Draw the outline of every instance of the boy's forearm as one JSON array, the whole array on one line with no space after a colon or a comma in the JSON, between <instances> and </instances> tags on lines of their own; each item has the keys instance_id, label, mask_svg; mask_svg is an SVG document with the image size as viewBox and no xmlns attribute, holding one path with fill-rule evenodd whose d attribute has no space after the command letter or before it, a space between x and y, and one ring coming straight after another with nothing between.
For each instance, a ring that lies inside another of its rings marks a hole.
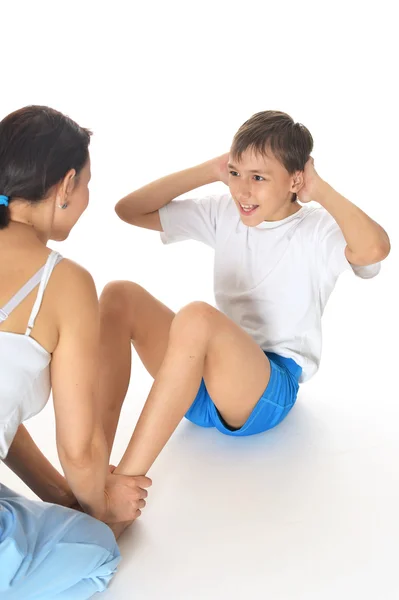
<instances>
[{"instance_id":1,"label":"boy's forearm","mask_svg":"<svg viewBox=\"0 0 399 600\"><path fill-rule=\"evenodd\" d=\"M177 197L185 193L204 185L218 181L218 175L215 166L215 162L211 160L191 168L178 172L172 174L157 180L133 192L118 202L116 206L116 211L120 218L128 222L136 216L147 214L157 211Z\"/></svg>"},{"instance_id":2,"label":"boy's forearm","mask_svg":"<svg viewBox=\"0 0 399 600\"><path fill-rule=\"evenodd\" d=\"M53 466L42 453L33 440L24 426L20 425L4 462L41 500L67 506L72 506L76 501L65 479Z\"/></svg>"},{"instance_id":3,"label":"boy's forearm","mask_svg":"<svg viewBox=\"0 0 399 600\"><path fill-rule=\"evenodd\" d=\"M384 259L388 255L390 248L389 237L383 228L359 208L332 188L327 182L321 181L317 187L316 192L313 199L323 206L333 217L342 231L348 246L348 257L353 264L366 265L374 263Z\"/></svg>"}]
</instances>

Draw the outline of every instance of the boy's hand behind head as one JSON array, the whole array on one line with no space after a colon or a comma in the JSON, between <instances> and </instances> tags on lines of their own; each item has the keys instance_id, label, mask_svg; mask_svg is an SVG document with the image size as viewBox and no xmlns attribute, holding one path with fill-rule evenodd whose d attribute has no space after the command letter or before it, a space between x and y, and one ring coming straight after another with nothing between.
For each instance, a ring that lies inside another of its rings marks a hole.
<instances>
[{"instance_id":1,"label":"boy's hand behind head","mask_svg":"<svg viewBox=\"0 0 399 600\"><path fill-rule=\"evenodd\" d=\"M307 203L317 198L317 190L322 180L316 171L314 165L314 160L311 156L307 162L304 169L303 176L303 185L299 191L297 192L297 196L300 202Z\"/></svg>"},{"instance_id":2,"label":"boy's hand behind head","mask_svg":"<svg viewBox=\"0 0 399 600\"><path fill-rule=\"evenodd\" d=\"M229 171L228 167L229 157L229 153L226 153L211 160L214 164L216 175L217 178L228 186L229 184Z\"/></svg>"}]
</instances>

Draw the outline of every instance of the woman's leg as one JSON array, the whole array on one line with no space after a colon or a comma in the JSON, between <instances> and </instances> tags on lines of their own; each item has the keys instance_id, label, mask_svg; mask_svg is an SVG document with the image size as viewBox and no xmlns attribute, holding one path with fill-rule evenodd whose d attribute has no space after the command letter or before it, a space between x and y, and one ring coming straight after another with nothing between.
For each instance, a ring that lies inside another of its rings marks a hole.
<instances>
[{"instance_id":1,"label":"woman's leg","mask_svg":"<svg viewBox=\"0 0 399 600\"><path fill-rule=\"evenodd\" d=\"M170 327L175 315L172 311L137 284L124 281L115 281L105 287L100 299L101 331L101 350L99 401L99 409L102 413L110 454L122 405L128 389L131 372L131 343L150 374L154 379L162 363L167 347Z\"/></svg>"},{"instance_id":2,"label":"woman's leg","mask_svg":"<svg viewBox=\"0 0 399 600\"><path fill-rule=\"evenodd\" d=\"M212 400L225 421L231 426L239 428L245 423L267 386L270 376L270 363L264 353L247 333L219 311L202 302L195 302L182 309L174 318L170 327L168 344L165 352L165 329L163 333L162 347L157 356L159 361L163 350L165 355L128 447L116 472L132 475L138 475L146 473L195 399L203 376Z\"/></svg>"},{"instance_id":3,"label":"woman's leg","mask_svg":"<svg viewBox=\"0 0 399 600\"><path fill-rule=\"evenodd\" d=\"M120 554L113 534L107 525L85 514L67 508L38 501L29 500L0 485L0 597L6 600L38 600L63 599L86 600L98 592L104 590L115 573L120 559Z\"/></svg>"}]
</instances>

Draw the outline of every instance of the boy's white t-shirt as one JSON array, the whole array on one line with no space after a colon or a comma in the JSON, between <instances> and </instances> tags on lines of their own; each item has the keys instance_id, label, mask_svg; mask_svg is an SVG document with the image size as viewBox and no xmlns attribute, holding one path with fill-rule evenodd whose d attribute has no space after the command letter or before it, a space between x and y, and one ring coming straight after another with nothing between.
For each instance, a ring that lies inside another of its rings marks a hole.
<instances>
[{"instance_id":1,"label":"boy's white t-shirt","mask_svg":"<svg viewBox=\"0 0 399 600\"><path fill-rule=\"evenodd\" d=\"M322 207L304 204L297 213L277 222L264 222L255 227L248 227L242 222L230 193L222 196L211 196L199 199L174 200L159 210L163 231L161 237L164 244L191 239L203 242L215 249L214 288L217 307L250 335L262 349L292 359L302 367L301 383L315 374L319 366L321 354L321 318L328 299L340 274L347 269L352 269L359 277L367 279L376 276L380 269L380 263L364 267L350 265L345 256L346 241L334 218Z\"/></svg>"}]
</instances>

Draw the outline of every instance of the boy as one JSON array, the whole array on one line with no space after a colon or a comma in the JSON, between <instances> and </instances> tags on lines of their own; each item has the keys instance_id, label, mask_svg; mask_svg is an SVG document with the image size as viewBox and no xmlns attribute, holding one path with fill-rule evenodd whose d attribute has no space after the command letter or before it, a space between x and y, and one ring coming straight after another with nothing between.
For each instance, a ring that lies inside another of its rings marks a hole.
<instances>
[{"instance_id":1,"label":"boy","mask_svg":"<svg viewBox=\"0 0 399 600\"><path fill-rule=\"evenodd\" d=\"M316 173L311 156L313 141L310 132L285 113L266 111L254 115L237 131L229 154L156 181L130 194L116 205L117 214L128 223L160 232L165 243L195 238L215 248L215 268L214 281L217 309L202 302L194 302L175 314L139 286L129 282L116 282L108 286L101 297L102 349L101 401L109 446L111 450L119 415L130 377L131 342L155 381L130 442L117 471L128 475L145 475L184 415L193 422L204 427L215 427L224 434L239 436L260 433L280 423L295 403L299 384L313 376L318 369L321 351L321 315L340 273L349 268L362 278L371 278L379 272L381 261L389 254L390 244L386 232L361 210L338 193ZM217 180L223 181L231 188L228 194L192 200L174 201L181 194ZM307 205L313 199L321 206Z\"/></svg>"}]
</instances>

